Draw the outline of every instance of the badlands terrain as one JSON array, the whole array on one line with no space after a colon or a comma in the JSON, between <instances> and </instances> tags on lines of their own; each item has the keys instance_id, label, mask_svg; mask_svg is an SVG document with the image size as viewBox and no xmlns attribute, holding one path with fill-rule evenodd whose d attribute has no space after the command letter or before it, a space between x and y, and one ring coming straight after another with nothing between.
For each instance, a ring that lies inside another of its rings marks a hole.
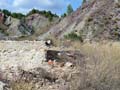
<instances>
[{"instance_id":1,"label":"badlands terrain","mask_svg":"<svg viewBox=\"0 0 120 90\"><path fill-rule=\"evenodd\" d=\"M57 16L57 15L50 12L36 10L34 9L27 14L17 18L12 15L5 15L5 17L0 17L0 90L120 90L120 41L119 43L120 37L120 0L86 0L77 10L66 16L62 17ZM46 43L49 39L52 43L49 44L48 41L46 45Z\"/></svg>"}]
</instances>

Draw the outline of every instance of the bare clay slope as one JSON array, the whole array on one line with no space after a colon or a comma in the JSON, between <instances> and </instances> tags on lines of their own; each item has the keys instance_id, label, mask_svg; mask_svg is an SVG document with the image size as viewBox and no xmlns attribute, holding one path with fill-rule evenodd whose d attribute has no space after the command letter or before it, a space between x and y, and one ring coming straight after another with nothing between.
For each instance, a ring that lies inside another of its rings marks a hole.
<instances>
[{"instance_id":1,"label":"bare clay slope","mask_svg":"<svg viewBox=\"0 0 120 90\"><path fill-rule=\"evenodd\" d=\"M83 5L70 15L65 18L58 24L53 27L46 33L39 37L39 39L43 39L49 36L54 36L58 38L64 38L64 36L73 31L80 33L83 39L96 40L106 39L119 40L120 32L120 4L119 0L90 0L83 4Z\"/></svg>"}]
</instances>

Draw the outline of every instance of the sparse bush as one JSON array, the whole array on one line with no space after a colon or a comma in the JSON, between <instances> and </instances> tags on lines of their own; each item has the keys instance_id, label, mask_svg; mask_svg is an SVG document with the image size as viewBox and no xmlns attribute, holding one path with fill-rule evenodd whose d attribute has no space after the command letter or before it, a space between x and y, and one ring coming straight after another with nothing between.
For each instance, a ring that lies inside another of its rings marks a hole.
<instances>
[{"instance_id":1,"label":"sparse bush","mask_svg":"<svg viewBox=\"0 0 120 90\"><path fill-rule=\"evenodd\" d=\"M120 48L118 43L112 44L107 44L105 45L99 44L95 43L97 44L86 44L80 47L81 52L83 52L86 57L84 60L79 60L78 58L77 62L78 66L78 70L79 72L73 75L71 79L70 90L119 90L120 88L120 70L120 53Z\"/></svg>"},{"instance_id":2,"label":"sparse bush","mask_svg":"<svg viewBox=\"0 0 120 90\"><path fill-rule=\"evenodd\" d=\"M38 88L46 85L47 81L49 83L55 83L55 82L57 79L56 75L52 73L48 72L44 69L40 68L36 68L30 71L31 72L27 71L21 70L19 75L20 75L18 79L14 81L11 81L10 84L9 83L11 89L14 90L38 90ZM39 83L39 87L37 87L36 84Z\"/></svg>"},{"instance_id":3,"label":"sparse bush","mask_svg":"<svg viewBox=\"0 0 120 90\"><path fill-rule=\"evenodd\" d=\"M90 17L86 20L89 22L93 21L93 17Z\"/></svg>"},{"instance_id":4,"label":"sparse bush","mask_svg":"<svg viewBox=\"0 0 120 90\"><path fill-rule=\"evenodd\" d=\"M73 32L69 33L70 34L63 36L67 39L69 39L74 41L78 40L76 41L83 41L81 36L76 34L75 32Z\"/></svg>"},{"instance_id":5,"label":"sparse bush","mask_svg":"<svg viewBox=\"0 0 120 90\"><path fill-rule=\"evenodd\" d=\"M20 82L15 82L11 84L11 86L12 90L35 90L35 85L33 83L29 83L24 81L18 81Z\"/></svg>"}]
</instances>

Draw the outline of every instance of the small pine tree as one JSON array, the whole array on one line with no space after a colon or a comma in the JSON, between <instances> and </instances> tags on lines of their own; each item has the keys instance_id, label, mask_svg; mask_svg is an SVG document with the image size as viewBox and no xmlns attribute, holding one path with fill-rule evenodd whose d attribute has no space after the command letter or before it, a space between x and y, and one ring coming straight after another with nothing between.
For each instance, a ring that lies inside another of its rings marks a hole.
<instances>
[{"instance_id":1,"label":"small pine tree","mask_svg":"<svg viewBox=\"0 0 120 90\"><path fill-rule=\"evenodd\" d=\"M86 3L87 0L83 0L83 3Z\"/></svg>"},{"instance_id":2,"label":"small pine tree","mask_svg":"<svg viewBox=\"0 0 120 90\"><path fill-rule=\"evenodd\" d=\"M67 8L67 14L69 15L74 11L70 3Z\"/></svg>"}]
</instances>

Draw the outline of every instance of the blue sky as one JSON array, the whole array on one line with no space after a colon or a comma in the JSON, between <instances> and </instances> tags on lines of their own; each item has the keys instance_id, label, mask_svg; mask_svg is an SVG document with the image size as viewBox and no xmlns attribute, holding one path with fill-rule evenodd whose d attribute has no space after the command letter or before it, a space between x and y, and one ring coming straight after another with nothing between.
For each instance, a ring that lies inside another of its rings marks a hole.
<instances>
[{"instance_id":1,"label":"blue sky","mask_svg":"<svg viewBox=\"0 0 120 90\"><path fill-rule=\"evenodd\" d=\"M52 12L57 14L60 15L64 13L65 11L66 13L66 8L68 4L71 4L73 7L75 11L81 4L82 2L82 0L0 0L0 8L3 9L7 9L13 12L19 12L26 13L33 8L39 9L42 10L48 10L52 11Z\"/></svg>"}]
</instances>

